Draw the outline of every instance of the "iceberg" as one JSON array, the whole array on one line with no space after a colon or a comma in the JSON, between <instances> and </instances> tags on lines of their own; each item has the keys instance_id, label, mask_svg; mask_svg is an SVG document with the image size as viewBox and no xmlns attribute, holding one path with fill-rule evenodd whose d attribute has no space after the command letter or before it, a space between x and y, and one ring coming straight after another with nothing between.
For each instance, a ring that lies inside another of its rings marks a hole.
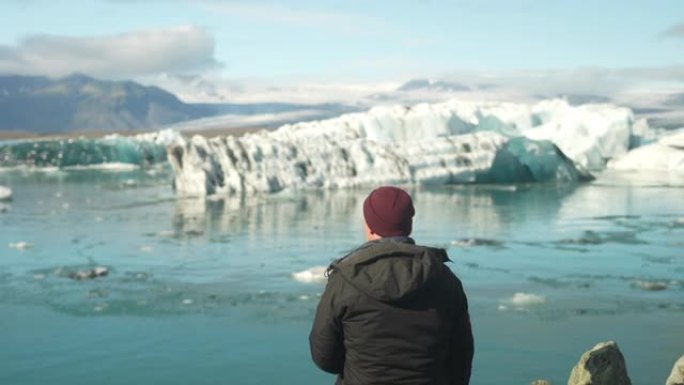
<instances>
[{"instance_id":1,"label":"iceberg","mask_svg":"<svg viewBox=\"0 0 684 385\"><path fill-rule=\"evenodd\" d=\"M672 134L663 137L656 142L632 150L624 156L609 162L608 168L618 170L670 171L679 172L684 172L684 129L681 129Z\"/></svg>"},{"instance_id":2,"label":"iceberg","mask_svg":"<svg viewBox=\"0 0 684 385\"><path fill-rule=\"evenodd\" d=\"M196 196L242 192L277 192L288 189L330 189L366 186L382 183L405 184L504 183L557 181L578 181L592 179L584 167L604 167L605 160L628 152L634 121L630 110L606 105L572 107L562 100L552 100L533 105L506 103L480 103L451 101L437 104L421 104L414 106L376 107L365 113L354 113L327 120L284 125L274 131L263 131L238 137L233 136L208 138L195 136L188 141L178 141L168 147L168 159L175 174L174 186L178 195Z\"/></svg>"},{"instance_id":3,"label":"iceberg","mask_svg":"<svg viewBox=\"0 0 684 385\"><path fill-rule=\"evenodd\" d=\"M123 164L138 167L143 167L166 162L166 146L172 142L182 141L182 137L178 132L171 130L163 130L155 132L132 136L109 135L99 139L74 138L70 139L54 139L31 141L18 141L0 144L0 168L28 167L34 169L70 169L107 168L111 169L118 168ZM118 165L111 167L105 166L112 164Z\"/></svg>"}]
</instances>

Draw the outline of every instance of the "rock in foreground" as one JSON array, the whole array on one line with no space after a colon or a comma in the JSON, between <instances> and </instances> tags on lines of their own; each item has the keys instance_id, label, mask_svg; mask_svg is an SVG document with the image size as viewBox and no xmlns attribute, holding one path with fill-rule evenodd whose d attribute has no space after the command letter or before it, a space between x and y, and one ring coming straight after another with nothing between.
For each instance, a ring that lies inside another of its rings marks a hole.
<instances>
[{"instance_id":1,"label":"rock in foreground","mask_svg":"<svg viewBox=\"0 0 684 385\"><path fill-rule=\"evenodd\" d=\"M595 346L589 351L584 353L577 364L572 370L570 377L568 381L568 385L632 385L628 376L623 355L614 341L608 342L600 343Z\"/></svg>"}]
</instances>

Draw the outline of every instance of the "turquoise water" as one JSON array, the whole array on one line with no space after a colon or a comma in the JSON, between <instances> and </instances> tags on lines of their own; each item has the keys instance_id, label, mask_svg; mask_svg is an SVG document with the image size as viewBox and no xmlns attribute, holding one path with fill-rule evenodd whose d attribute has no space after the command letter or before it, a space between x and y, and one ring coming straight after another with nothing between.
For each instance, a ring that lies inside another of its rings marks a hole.
<instances>
[{"instance_id":1,"label":"turquoise water","mask_svg":"<svg viewBox=\"0 0 684 385\"><path fill-rule=\"evenodd\" d=\"M170 186L170 172L166 167L117 173L97 170L34 172L0 171L0 185L12 187L14 201L0 204L0 383L5 384L331 384L334 378L317 370L309 359L307 334L322 284L296 282L290 274L329 262L362 242L360 212L366 190L245 196L222 199L176 199ZM476 343L473 384L524 384L541 377L563 384L581 354L600 341L616 340L624 353L633 384L663 383L676 359L684 353L684 186L665 177L644 178L606 173L590 184L444 187L412 190L417 210L413 235L418 242L447 248L469 296ZM109 276L78 282L67 277L69 273L95 266L109 267ZM535 294L541 303L514 304L509 301L517 293ZM27 242L31 247L17 250L17 242Z\"/></svg>"}]
</instances>

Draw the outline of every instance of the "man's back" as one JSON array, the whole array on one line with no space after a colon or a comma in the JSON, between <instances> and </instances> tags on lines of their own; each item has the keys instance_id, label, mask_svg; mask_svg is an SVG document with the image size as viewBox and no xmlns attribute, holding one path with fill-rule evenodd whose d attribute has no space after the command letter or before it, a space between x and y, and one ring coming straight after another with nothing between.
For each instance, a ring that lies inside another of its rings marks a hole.
<instances>
[{"instance_id":1,"label":"man's back","mask_svg":"<svg viewBox=\"0 0 684 385\"><path fill-rule=\"evenodd\" d=\"M391 237L368 242L348 256L331 265L329 281L320 302L310 337L311 351L315 363L324 370L338 374L338 383L348 385L363 384L468 384L473 351L473 341L468 314L467 301L460 282L444 263L448 260L444 250L415 245L409 237Z\"/></svg>"}]
</instances>

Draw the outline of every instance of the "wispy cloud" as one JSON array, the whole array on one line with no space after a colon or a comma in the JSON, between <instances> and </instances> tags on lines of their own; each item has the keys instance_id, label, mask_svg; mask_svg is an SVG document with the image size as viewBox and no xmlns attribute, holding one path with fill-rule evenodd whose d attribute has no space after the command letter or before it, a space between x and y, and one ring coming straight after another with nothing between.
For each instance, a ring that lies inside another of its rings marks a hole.
<instances>
[{"instance_id":1,"label":"wispy cloud","mask_svg":"<svg viewBox=\"0 0 684 385\"><path fill-rule=\"evenodd\" d=\"M668 37L675 37L684 38L684 22L682 22L671 27L662 33L663 36Z\"/></svg>"},{"instance_id":2,"label":"wispy cloud","mask_svg":"<svg viewBox=\"0 0 684 385\"><path fill-rule=\"evenodd\" d=\"M110 78L121 78L142 76L164 72L188 72L221 66L214 57L214 48L215 44L213 36L203 29L192 26L182 26L170 28L132 32L115 35L92 37L75 37L52 35L35 35L24 38L15 46L0 46L0 73L58 76L79 72L95 76Z\"/></svg>"}]
</instances>

